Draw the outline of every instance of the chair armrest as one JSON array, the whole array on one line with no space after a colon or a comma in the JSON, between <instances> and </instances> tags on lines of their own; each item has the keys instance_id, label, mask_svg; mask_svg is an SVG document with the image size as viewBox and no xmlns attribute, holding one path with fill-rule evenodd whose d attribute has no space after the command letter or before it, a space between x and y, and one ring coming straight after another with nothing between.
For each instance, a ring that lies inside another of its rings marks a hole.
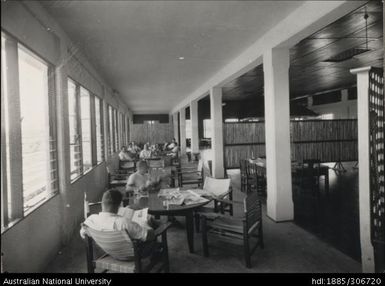
<instances>
[{"instance_id":1,"label":"chair armrest","mask_svg":"<svg viewBox=\"0 0 385 286\"><path fill-rule=\"evenodd\" d=\"M236 220L241 221L245 220L245 217L236 217L223 214L215 212L210 212L204 213L206 212L200 212L198 211L199 216L209 220L214 220L218 218L223 218L232 219Z\"/></svg>"},{"instance_id":2,"label":"chair armrest","mask_svg":"<svg viewBox=\"0 0 385 286\"><path fill-rule=\"evenodd\" d=\"M167 230L172 224L168 222L168 223L161 224L159 227L154 230L154 234L156 238L157 237L167 231Z\"/></svg>"},{"instance_id":3,"label":"chair armrest","mask_svg":"<svg viewBox=\"0 0 385 286\"><path fill-rule=\"evenodd\" d=\"M213 197L214 200L222 203L236 205L243 205L243 203L242 202L229 200L216 197Z\"/></svg>"}]
</instances>

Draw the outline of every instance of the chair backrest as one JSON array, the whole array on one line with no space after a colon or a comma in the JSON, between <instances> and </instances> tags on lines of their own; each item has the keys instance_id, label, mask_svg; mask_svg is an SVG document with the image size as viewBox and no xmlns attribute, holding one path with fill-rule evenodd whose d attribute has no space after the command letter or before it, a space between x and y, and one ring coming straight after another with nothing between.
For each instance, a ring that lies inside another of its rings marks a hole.
<instances>
[{"instance_id":1,"label":"chair backrest","mask_svg":"<svg viewBox=\"0 0 385 286\"><path fill-rule=\"evenodd\" d=\"M241 175L246 175L247 164L247 160L243 159L241 159L240 162L240 169Z\"/></svg>"},{"instance_id":2,"label":"chair backrest","mask_svg":"<svg viewBox=\"0 0 385 286\"><path fill-rule=\"evenodd\" d=\"M218 197L221 197L229 193L231 180L229 179L217 179L209 177L205 177L205 179L203 189L209 192Z\"/></svg>"},{"instance_id":3,"label":"chair backrest","mask_svg":"<svg viewBox=\"0 0 385 286\"><path fill-rule=\"evenodd\" d=\"M249 176L256 176L257 172L257 165L254 163L252 163L248 161L246 163L246 174Z\"/></svg>"},{"instance_id":4,"label":"chair backrest","mask_svg":"<svg viewBox=\"0 0 385 286\"><path fill-rule=\"evenodd\" d=\"M253 227L256 223L262 219L262 208L261 201L257 192L250 192L244 199L244 208L245 216L248 228L249 228Z\"/></svg>"},{"instance_id":5,"label":"chair backrest","mask_svg":"<svg viewBox=\"0 0 385 286\"><path fill-rule=\"evenodd\" d=\"M158 160L147 160L148 166L150 168L164 168L165 164L165 161L162 159Z\"/></svg>"},{"instance_id":6,"label":"chair backrest","mask_svg":"<svg viewBox=\"0 0 385 286\"><path fill-rule=\"evenodd\" d=\"M86 235L93 239L94 242L106 253L115 259L120 260L133 260L134 256L134 249L133 244L128 234L125 230L123 231L104 231L96 230L90 227L86 226L85 225Z\"/></svg>"},{"instance_id":7,"label":"chair backrest","mask_svg":"<svg viewBox=\"0 0 385 286\"><path fill-rule=\"evenodd\" d=\"M121 160L119 162L119 168L124 169L130 169L135 168L135 161Z\"/></svg>"}]
</instances>

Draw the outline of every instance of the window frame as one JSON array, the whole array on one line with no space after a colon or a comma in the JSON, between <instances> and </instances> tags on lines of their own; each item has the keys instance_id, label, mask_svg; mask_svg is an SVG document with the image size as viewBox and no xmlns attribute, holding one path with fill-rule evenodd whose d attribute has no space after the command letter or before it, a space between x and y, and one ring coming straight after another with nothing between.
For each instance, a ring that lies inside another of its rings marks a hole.
<instances>
[{"instance_id":1,"label":"window frame","mask_svg":"<svg viewBox=\"0 0 385 286\"><path fill-rule=\"evenodd\" d=\"M3 30L1 31L2 41L2 63L4 59L5 70L1 69L1 118L2 133L1 162L1 175L2 179L1 192L2 209L1 214L1 233L5 232L11 227L37 209L59 193L59 187L58 182L59 178L57 156L58 158L57 137L56 100L55 79L55 66L28 46ZM32 58L43 64L46 68L46 88L43 101L47 100L46 105L47 110L45 122L44 123L48 129L46 147L44 151L48 154L44 163L47 167L46 185L46 190L40 194L33 195L33 199L42 197L32 205L26 208L25 203L29 201L24 199L23 167L22 138L21 106L20 75L19 67L20 63L19 51L22 51ZM8 77L14 79L8 81ZM12 137L12 144L9 142ZM5 106L7 102L7 111ZM7 112L8 118L5 117Z\"/></svg>"},{"instance_id":2,"label":"window frame","mask_svg":"<svg viewBox=\"0 0 385 286\"><path fill-rule=\"evenodd\" d=\"M86 87L75 80L71 77L67 75L67 82L71 81L75 84L76 96L76 125L78 129L79 150L79 160L80 164L79 173L75 178L71 178L71 170L69 171L71 184L75 182L91 171L97 166L102 163L106 160L104 149L105 144L104 135L104 102L102 98L98 96L93 93ZM81 108L80 89L82 88L88 92L89 96L90 108L90 133L91 155L91 166L88 170L84 170L83 156L83 138L81 134L82 133L81 112ZM98 163L97 156L97 147L98 149L96 138L96 116L95 97L99 99L100 109L101 139L101 147L102 160ZM67 103L67 109L69 106Z\"/></svg>"}]
</instances>

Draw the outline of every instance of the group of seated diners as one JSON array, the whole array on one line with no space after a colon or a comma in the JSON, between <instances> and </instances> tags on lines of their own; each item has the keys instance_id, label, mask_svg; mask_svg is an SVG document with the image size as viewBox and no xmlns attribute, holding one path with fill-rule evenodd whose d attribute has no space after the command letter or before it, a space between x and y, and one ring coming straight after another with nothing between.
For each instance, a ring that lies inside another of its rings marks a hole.
<instances>
[{"instance_id":1,"label":"group of seated diners","mask_svg":"<svg viewBox=\"0 0 385 286\"><path fill-rule=\"evenodd\" d=\"M134 141L129 144L128 147L122 145L119 155L119 159L122 161L135 161L139 159L146 159L163 155L171 156L172 157L176 157L178 153L179 149L178 144L175 138L170 142L166 142L163 144L152 144L152 145L148 142L143 145L143 149L140 148Z\"/></svg>"}]
</instances>

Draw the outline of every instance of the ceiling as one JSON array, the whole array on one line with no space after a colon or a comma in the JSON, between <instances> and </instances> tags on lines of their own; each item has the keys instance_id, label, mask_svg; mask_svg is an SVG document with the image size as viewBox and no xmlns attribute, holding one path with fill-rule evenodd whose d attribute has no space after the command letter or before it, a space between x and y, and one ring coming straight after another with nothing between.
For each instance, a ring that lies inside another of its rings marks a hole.
<instances>
[{"instance_id":1,"label":"ceiling","mask_svg":"<svg viewBox=\"0 0 385 286\"><path fill-rule=\"evenodd\" d=\"M365 9L366 8L362 7L343 17L303 40L293 47L290 51L290 95L292 98L343 87L348 87L354 85L356 80L354 75L349 72L351 68L367 66L383 67L383 59L384 55L383 42L383 13L381 1L373 1L365 5L369 16L368 21L368 46L371 51L356 56L351 59L340 62L326 62L327 59L351 48L365 48L365 21L364 17ZM223 97L225 101L250 99L256 96L263 96L263 65L259 66L224 86Z\"/></svg>"},{"instance_id":2,"label":"ceiling","mask_svg":"<svg viewBox=\"0 0 385 286\"><path fill-rule=\"evenodd\" d=\"M57 21L84 53L95 67L112 87L117 90L128 105L135 112L169 112L173 106L184 98L254 42L283 18L302 4L300 1L229 1L40 1ZM184 56L184 61L178 58Z\"/></svg>"}]
</instances>

